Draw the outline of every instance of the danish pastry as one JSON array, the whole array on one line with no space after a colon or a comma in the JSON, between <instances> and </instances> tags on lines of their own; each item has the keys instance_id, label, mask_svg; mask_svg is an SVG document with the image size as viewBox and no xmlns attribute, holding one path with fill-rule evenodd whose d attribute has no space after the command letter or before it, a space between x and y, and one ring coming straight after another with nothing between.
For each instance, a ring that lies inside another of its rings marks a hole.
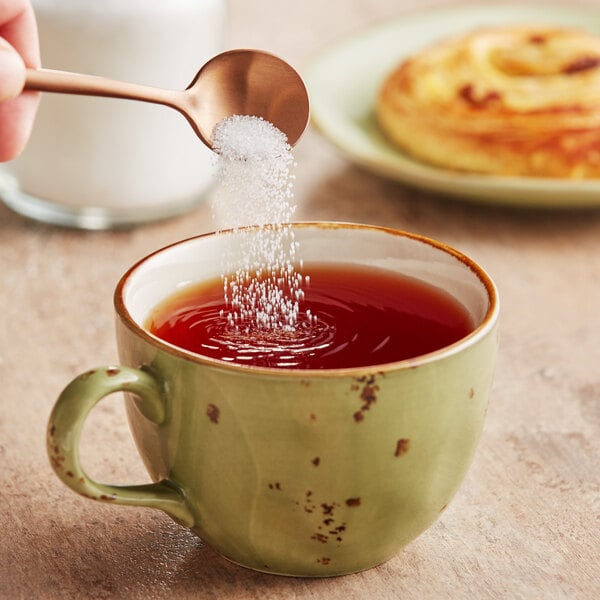
<instances>
[{"instance_id":1,"label":"danish pastry","mask_svg":"<svg viewBox=\"0 0 600 600\"><path fill-rule=\"evenodd\" d=\"M542 25L511 25L503 27L480 29L461 37L442 41L426 48L397 67L384 82L376 101L376 114L381 130L393 144L422 161L441 167L463 171L501 175L580 178L600 178L600 38L582 30Z\"/></svg>"}]
</instances>

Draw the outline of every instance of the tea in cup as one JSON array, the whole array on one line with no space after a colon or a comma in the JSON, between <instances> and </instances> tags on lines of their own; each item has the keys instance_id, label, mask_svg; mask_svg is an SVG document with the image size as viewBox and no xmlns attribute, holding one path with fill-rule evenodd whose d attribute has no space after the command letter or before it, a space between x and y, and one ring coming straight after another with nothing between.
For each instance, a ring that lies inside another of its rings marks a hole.
<instances>
[{"instance_id":1,"label":"tea in cup","mask_svg":"<svg viewBox=\"0 0 600 600\"><path fill-rule=\"evenodd\" d=\"M231 561L259 571L296 576L330 576L360 571L385 562L437 520L456 492L472 460L484 422L497 349L498 293L491 279L472 259L445 245L418 235L369 225L334 223L303 223L290 226L303 256L300 317L285 334L263 330L252 336L223 300L222 256L233 256L240 247L240 232L232 231L195 237L161 249L137 263L121 279L115 293L117 337L121 365L98 368L74 378L57 400L48 424L48 451L55 473L73 490L95 500L161 509ZM153 484L138 486L119 486L93 481L80 466L77 443L86 418L95 404L114 391L124 391L130 428ZM259 235L259 228L246 230L245 235Z\"/></svg>"}]
</instances>

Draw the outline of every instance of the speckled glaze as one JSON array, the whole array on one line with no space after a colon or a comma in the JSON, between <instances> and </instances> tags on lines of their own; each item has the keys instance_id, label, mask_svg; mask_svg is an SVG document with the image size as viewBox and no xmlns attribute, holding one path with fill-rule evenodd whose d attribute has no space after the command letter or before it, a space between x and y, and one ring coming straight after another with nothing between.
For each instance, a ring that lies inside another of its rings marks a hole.
<instances>
[{"instance_id":1,"label":"speckled glaze","mask_svg":"<svg viewBox=\"0 0 600 600\"><path fill-rule=\"evenodd\" d=\"M416 359L361 369L311 370L266 369L224 364L182 351L153 337L140 326L150 308L182 282L209 277L221 268L216 258L236 240L229 234L201 236L164 249L135 265L122 279L115 294L118 344L122 366L97 369L76 378L58 399L48 425L48 452L57 475L75 491L98 500L161 508L229 559L247 567L272 573L301 576L329 576L359 571L384 562L433 523L445 509L461 483L474 454L483 425L497 349L498 298L493 282L474 262L447 246L411 234L369 226L322 223L295 226L302 254L338 262L360 262L416 274L449 290L466 305L477 323L475 331L456 344ZM88 412L105 394L125 389L130 426L141 455L155 484L146 486L113 486L92 481L80 467L77 446L80 432Z\"/></svg>"}]
</instances>

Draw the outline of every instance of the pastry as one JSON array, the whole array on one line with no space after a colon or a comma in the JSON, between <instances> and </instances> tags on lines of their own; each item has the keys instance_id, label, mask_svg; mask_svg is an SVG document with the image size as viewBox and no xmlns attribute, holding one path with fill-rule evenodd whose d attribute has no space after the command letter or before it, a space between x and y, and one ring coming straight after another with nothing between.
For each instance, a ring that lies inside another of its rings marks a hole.
<instances>
[{"instance_id":1,"label":"pastry","mask_svg":"<svg viewBox=\"0 0 600 600\"><path fill-rule=\"evenodd\" d=\"M600 177L600 38L583 30L544 25L510 25L501 27L480 29L466 35L434 44L400 64L385 80L376 101L376 114L381 130L393 144L421 161L449 169L506 176L530 176L580 179Z\"/></svg>"}]
</instances>

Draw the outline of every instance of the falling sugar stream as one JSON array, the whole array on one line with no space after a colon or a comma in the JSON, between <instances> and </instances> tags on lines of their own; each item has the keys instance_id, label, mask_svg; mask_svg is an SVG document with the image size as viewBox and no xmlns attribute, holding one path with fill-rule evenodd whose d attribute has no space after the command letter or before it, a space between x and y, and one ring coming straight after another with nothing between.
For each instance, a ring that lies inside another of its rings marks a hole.
<instances>
[{"instance_id":1,"label":"falling sugar stream","mask_svg":"<svg viewBox=\"0 0 600 600\"><path fill-rule=\"evenodd\" d=\"M293 200L294 159L285 135L271 123L259 117L234 115L218 123L213 134L213 144L217 158L217 187L213 196L213 215L218 229L233 228L239 239L239 251L225 257L222 269L225 301L230 310L224 315L233 329L241 334L294 333L299 318L305 281L294 265L303 263L297 256L298 246L290 223L296 207ZM258 226L258 231L244 230L247 225ZM312 322L317 317L307 314L308 321Z\"/></svg>"}]
</instances>

